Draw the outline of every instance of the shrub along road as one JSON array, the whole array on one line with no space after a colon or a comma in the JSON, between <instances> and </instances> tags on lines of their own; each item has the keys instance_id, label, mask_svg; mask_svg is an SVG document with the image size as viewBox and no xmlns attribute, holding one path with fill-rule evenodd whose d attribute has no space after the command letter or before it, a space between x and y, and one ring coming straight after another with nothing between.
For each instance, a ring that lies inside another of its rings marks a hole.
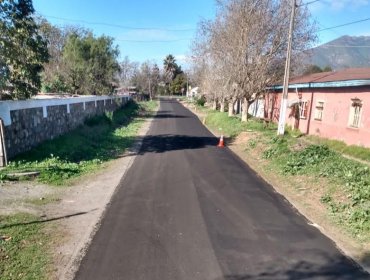
<instances>
[{"instance_id":1,"label":"shrub along road","mask_svg":"<svg viewBox=\"0 0 370 280\"><path fill-rule=\"evenodd\" d=\"M117 190L77 274L75 279L146 279L157 280L174 279L342 279L370 279L370 277L336 248L334 243L309 224L295 209L227 148L216 148L217 140L200 122L196 117L176 101L164 99L140 151L133 164Z\"/></svg>"}]
</instances>

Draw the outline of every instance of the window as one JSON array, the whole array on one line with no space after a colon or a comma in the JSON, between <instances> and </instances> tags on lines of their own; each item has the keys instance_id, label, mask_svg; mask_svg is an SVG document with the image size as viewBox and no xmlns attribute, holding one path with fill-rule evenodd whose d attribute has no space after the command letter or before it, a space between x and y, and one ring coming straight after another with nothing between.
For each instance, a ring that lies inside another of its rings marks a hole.
<instances>
[{"instance_id":1,"label":"window","mask_svg":"<svg viewBox=\"0 0 370 280\"><path fill-rule=\"evenodd\" d=\"M316 105L315 116L315 120L319 120L321 121L323 116L324 102L322 101L318 101Z\"/></svg>"},{"instance_id":2,"label":"window","mask_svg":"<svg viewBox=\"0 0 370 280\"><path fill-rule=\"evenodd\" d=\"M359 99L356 98L351 100L350 114L349 119L349 126L351 127L358 128L360 124L360 120L362 109L362 101Z\"/></svg>"},{"instance_id":3,"label":"window","mask_svg":"<svg viewBox=\"0 0 370 280\"><path fill-rule=\"evenodd\" d=\"M299 115L301 119L306 119L307 117L308 105L308 101L300 101L299 106L299 113L300 113Z\"/></svg>"}]
</instances>

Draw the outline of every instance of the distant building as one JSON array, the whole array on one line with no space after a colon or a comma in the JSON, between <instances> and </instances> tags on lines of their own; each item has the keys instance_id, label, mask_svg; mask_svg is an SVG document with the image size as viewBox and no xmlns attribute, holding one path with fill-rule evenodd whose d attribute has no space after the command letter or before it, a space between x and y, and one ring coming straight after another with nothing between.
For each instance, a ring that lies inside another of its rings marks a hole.
<instances>
[{"instance_id":1,"label":"distant building","mask_svg":"<svg viewBox=\"0 0 370 280\"><path fill-rule=\"evenodd\" d=\"M121 95L127 95L132 96L137 94L137 88L134 86L126 86L128 87L123 87L117 88L115 89L115 93Z\"/></svg>"},{"instance_id":2,"label":"distant building","mask_svg":"<svg viewBox=\"0 0 370 280\"><path fill-rule=\"evenodd\" d=\"M287 125L297 129L306 134L315 135L326 138L340 140L348 144L370 147L370 68L353 68L332 72L317 73L291 79L289 83L288 102L288 108L286 120ZM282 86L278 85L271 88L265 96L264 117L270 119L275 122L279 121L280 106L282 95Z\"/></svg>"},{"instance_id":3,"label":"distant building","mask_svg":"<svg viewBox=\"0 0 370 280\"><path fill-rule=\"evenodd\" d=\"M199 91L199 87L193 87L195 88L191 88L189 92L187 93L187 97L190 98L194 98L198 97Z\"/></svg>"}]
</instances>

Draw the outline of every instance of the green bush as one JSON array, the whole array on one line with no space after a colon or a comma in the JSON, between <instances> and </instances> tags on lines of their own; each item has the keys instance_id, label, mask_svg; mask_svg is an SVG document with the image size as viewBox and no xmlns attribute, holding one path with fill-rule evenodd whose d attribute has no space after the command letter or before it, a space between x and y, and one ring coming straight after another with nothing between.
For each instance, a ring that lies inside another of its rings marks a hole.
<instances>
[{"instance_id":1,"label":"green bush","mask_svg":"<svg viewBox=\"0 0 370 280\"><path fill-rule=\"evenodd\" d=\"M195 100L196 105L204 107L202 106L204 106L206 102L206 98L203 96L200 97Z\"/></svg>"}]
</instances>

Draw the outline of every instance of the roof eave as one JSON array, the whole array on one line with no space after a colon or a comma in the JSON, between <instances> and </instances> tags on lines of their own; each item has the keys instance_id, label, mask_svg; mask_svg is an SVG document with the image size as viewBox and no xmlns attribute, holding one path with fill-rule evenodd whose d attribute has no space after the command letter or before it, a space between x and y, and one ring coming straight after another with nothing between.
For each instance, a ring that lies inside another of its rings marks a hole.
<instances>
[{"instance_id":1,"label":"roof eave","mask_svg":"<svg viewBox=\"0 0 370 280\"><path fill-rule=\"evenodd\" d=\"M289 84L289 89L310 88L330 88L349 87L366 86L370 85L370 80L368 79L366 80L355 80L339 81L323 82L319 82L299 83L295 83ZM278 86L273 86L268 89L271 89L278 90L283 88L282 84Z\"/></svg>"}]
</instances>

